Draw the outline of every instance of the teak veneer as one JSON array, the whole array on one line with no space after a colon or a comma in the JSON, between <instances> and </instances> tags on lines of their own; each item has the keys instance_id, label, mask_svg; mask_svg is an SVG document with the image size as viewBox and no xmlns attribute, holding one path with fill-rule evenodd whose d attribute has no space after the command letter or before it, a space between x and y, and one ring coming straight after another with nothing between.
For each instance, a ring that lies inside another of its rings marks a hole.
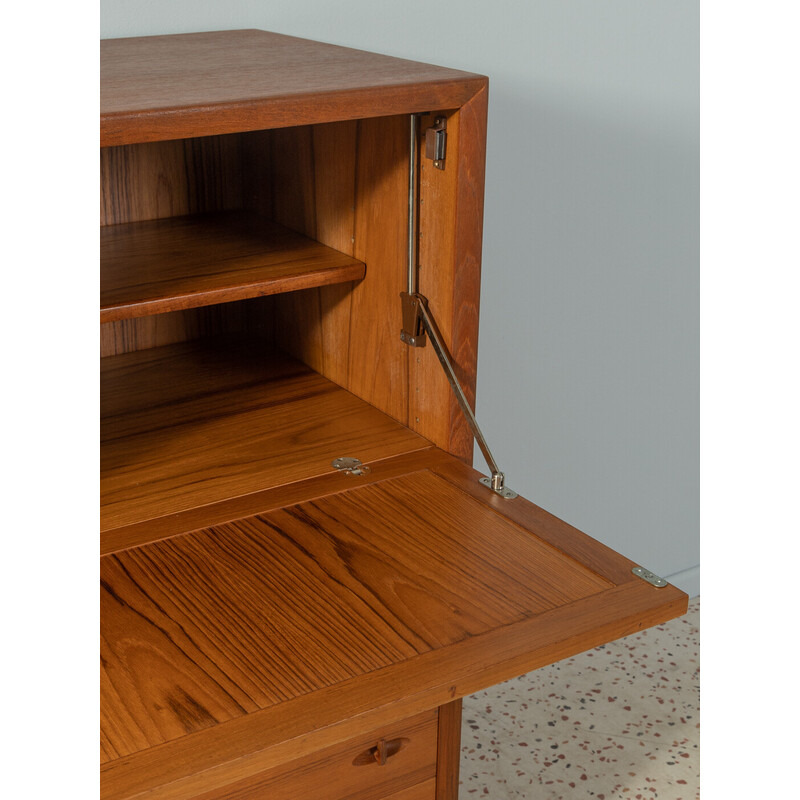
<instances>
[{"instance_id":1,"label":"teak veneer","mask_svg":"<svg viewBox=\"0 0 800 800\"><path fill-rule=\"evenodd\" d=\"M421 157L415 193L419 290L428 298L469 399L474 402L488 80L482 76L258 31L225 32L104 41L101 112L101 344L101 790L103 800L449 800L457 798L462 696L680 614L688 599L673 586L656 588L630 572L635 564L521 497L506 501L478 483L469 432L432 349L402 344L400 292L406 290L410 114L421 132L438 116L448 121L444 170ZM356 456L366 465L359 475L335 470L331 461Z\"/></svg>"},{"instance_id":2,"label":"teak veneer","mask_svg":"<svg viewBox=\"0 0 800 800\"><path fill-rule=\"evenodd\" d=\"M257 216L230 212L137 222L104 227L101 232L101 259L103 264L100 323L132 318L362 279L366 265L353 258Z\"/></svg>"},{"instance_id":3,"label":"teak veneer","mask_svg":"<svg viewBox=\"0 0 800 800\"><path fill-rule=\"evenodd\" d=\"M468 102L486 83L484 76L258 30L244 30L111 40L101 42L103 77L101 88L101 146L117 145L319 123L457 108Z\"/></svg>"},{"instance_id":4,"label":"teak veneer","mask_svg":"<svg viewBox=\"0 0 800 800\"><path fill-rule=\"evenodd\" d=\"M192 342L138 351L104 359L102 374L101 528L115 528L332 472L330 454L360 452L362 460L371 462L430 446L426 440L293 359L243 344L223 346Z\"/></svg>"}]
</instances>

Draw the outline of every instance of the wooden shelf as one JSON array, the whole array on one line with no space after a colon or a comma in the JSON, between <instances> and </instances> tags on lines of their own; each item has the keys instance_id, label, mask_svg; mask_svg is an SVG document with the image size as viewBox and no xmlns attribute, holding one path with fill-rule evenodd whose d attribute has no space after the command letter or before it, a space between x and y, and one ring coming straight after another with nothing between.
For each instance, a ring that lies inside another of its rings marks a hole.
<instances>
[{"instance_id":1,"label":"wooden shelf","mask_svg":"<svg viewBox=\"0 0 800 800\"><path fill-rule=\"evenodd\" d=\"M101 529L108 529L178 512L334 472L330 461L341 456L356 456L366 463L431 446L429 442L350 393L296 361L255 342L218 344L201 341L149 349L103 359L101 379Z\"/></svg>"},{"instance_id":2,"label":"wooden shelf","mask_svg":"<svg viewBox=\"0 0 800 800\"><path fill-rule=\"evenodd\" d=\"M101 323L185 309L361 279L366 275L364 263L274 223L245 212L221 212L107 226L101 229Z\"/></svg>"}]
</instances>

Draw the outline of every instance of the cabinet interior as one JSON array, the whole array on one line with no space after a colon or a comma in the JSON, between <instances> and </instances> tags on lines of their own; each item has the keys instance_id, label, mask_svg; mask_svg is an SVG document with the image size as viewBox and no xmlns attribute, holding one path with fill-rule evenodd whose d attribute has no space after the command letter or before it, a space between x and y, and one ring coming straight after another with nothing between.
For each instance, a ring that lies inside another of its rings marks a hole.
<instances>
[{"instance_id":1,"label":"cabinet interior","mask_svg":"<svg viewBox=\"0 0 800 800\"><path fill-rule=\"evenodd\" d=\"M191 407L203 405L203 398L213 393L226 453L204 450L202 433L196 447L205 462L202 471L189 466L161 443L162 466L171 465L173 481L180 481L179 470L224 474L231 449L266 447L262 460L277 463L279 453L298 464L290 437L262 426L305 424L310 413L320 420L349 411L352 426L384 433L366 420L375 418L374 411L337 388L344 387L402 422L406 422L407 369L405 349L399 339L399 296L404 275L403 209L407 204L407 118L394 117L105 148L101 151L102 223L115 238L104 251L108 265L121 238L134 242L153 233L149 223L189 226L189 236L173 243L175 226L167 229L157 244L165 250L191 246L192 224L198 233L207 231L209 218L219 241L247 215L264 234L286 238L286 228L362 264L368 277L234 302L218 302L218 295L200 296L198 307L119 319L102 325L104 440L104 497L116 507L130 505L139 517L112 513L113 524L127 524L147 515L141 480L130 480L137 464L152 473L153 463L141 457L147 436L163 436L168 423L151 410L167 408L173 424L179 414L185 432L191 425ZM363 460L387 452L354 434L349 440L323 439L315 457L330 470L331 458L355 454ZM278 472L253 469L251 484L238 473L227 481L227 491L238 493L287 482L293 470L283 464ZM241 409L242 382L252 386L250 403L280 402L283 415L249 414ZM219 478L216 490L205 496L187 493L183 503L224 500ZM147 271L152 252L125 261L127 270ZM281 351L311 365L318 376L278 355ZM197 281L197 264L184 260L187 282ZM304 375L293 383L280 378L288 371ZM196 257L215 244L210 240L191 255ZM357 454L335 448L361 444ZM405 437L416 444L420 438L405 430ZM121 409L114 400L121 396L128 405ZM314 405L308 400L309 392L321 399ZM164 387L173 394L165 406ZM129 307L119 313L142 313ZM339 385L330 387L319 375Z\"/></svg>"},{"instance_id":2,"label":"cabinet interior","mask_svg":"<svg viewBox=\"0 0 800 800\"><path fill-rule=\"evenodd\" d=\"M408 186L408 117L404 115L181 140L109 147L101 149L101 224L126 233L136 223L206 214L246 214L291 230L365 265L363 278L221 304L215 295L205 306L145 316L130 316L100 325L103 357L188 340L237 334L258 339L303 361L316 371L402 423L464 457L471 455L471 445L460 429L455 406L443 417L440 404L426 410L426 398L448 390L432 352L416 351L410 365L408 349L398 340L402 321L398 294L406 289ZM425 202L420 205L421 242L439 254L426 275L423 248L420 252L421 283L431 300L438 303L442 328L451 332L456 313L451 296L453 267L438 240L447 240L448 205L438 208L436 220L427 225ZM419 195L434 203L443 192L453 192L451 177L422 163ZM465 386L474 391L474 346L461 356ZM450 153L457 152L457 111L450 125ZM476 308L469 312L477 325Z\"/></svg>"}]
</instances>

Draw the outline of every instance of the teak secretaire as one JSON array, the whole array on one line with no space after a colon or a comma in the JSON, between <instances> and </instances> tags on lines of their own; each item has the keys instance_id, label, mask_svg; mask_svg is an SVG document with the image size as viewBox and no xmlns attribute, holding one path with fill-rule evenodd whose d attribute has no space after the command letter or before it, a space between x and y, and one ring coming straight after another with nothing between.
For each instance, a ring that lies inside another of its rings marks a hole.
<instances>
[{"instance_id":1,"label":"teak secretaire","mask_svg":"<svg viewBox=\"0 0 800 800\"><path fill-rule=\"evenodd\" d=\"M656 586L631 571L636 565L558 519L472 470L473 429L456 396L474 404L488 81L482 76L254 30L109 40L102 45L101 182L102 465L101 574L102 800L435 800L456 800L461 696L683 613L688 598L673 586Z\"/></svg>"}]
</instances>

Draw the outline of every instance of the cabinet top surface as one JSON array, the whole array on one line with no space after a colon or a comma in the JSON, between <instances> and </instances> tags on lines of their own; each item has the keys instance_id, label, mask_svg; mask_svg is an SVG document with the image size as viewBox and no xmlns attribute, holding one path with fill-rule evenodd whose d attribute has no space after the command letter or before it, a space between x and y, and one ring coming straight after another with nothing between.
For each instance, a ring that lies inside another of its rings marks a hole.
<instances>
[{"instance_id":1,"label":"cabinet top surface","mask_svg":"<svg viewBox=\"0 0 800 800\"><path fill-rule=\"evenodd\" d=\"M487 85L487 78L476 74L258 30L240 30L103 40L101 44L101 145L110 145L159 140L402 113L422 112L440 108L459 107Z\"/></svg>"}]
</instances>

